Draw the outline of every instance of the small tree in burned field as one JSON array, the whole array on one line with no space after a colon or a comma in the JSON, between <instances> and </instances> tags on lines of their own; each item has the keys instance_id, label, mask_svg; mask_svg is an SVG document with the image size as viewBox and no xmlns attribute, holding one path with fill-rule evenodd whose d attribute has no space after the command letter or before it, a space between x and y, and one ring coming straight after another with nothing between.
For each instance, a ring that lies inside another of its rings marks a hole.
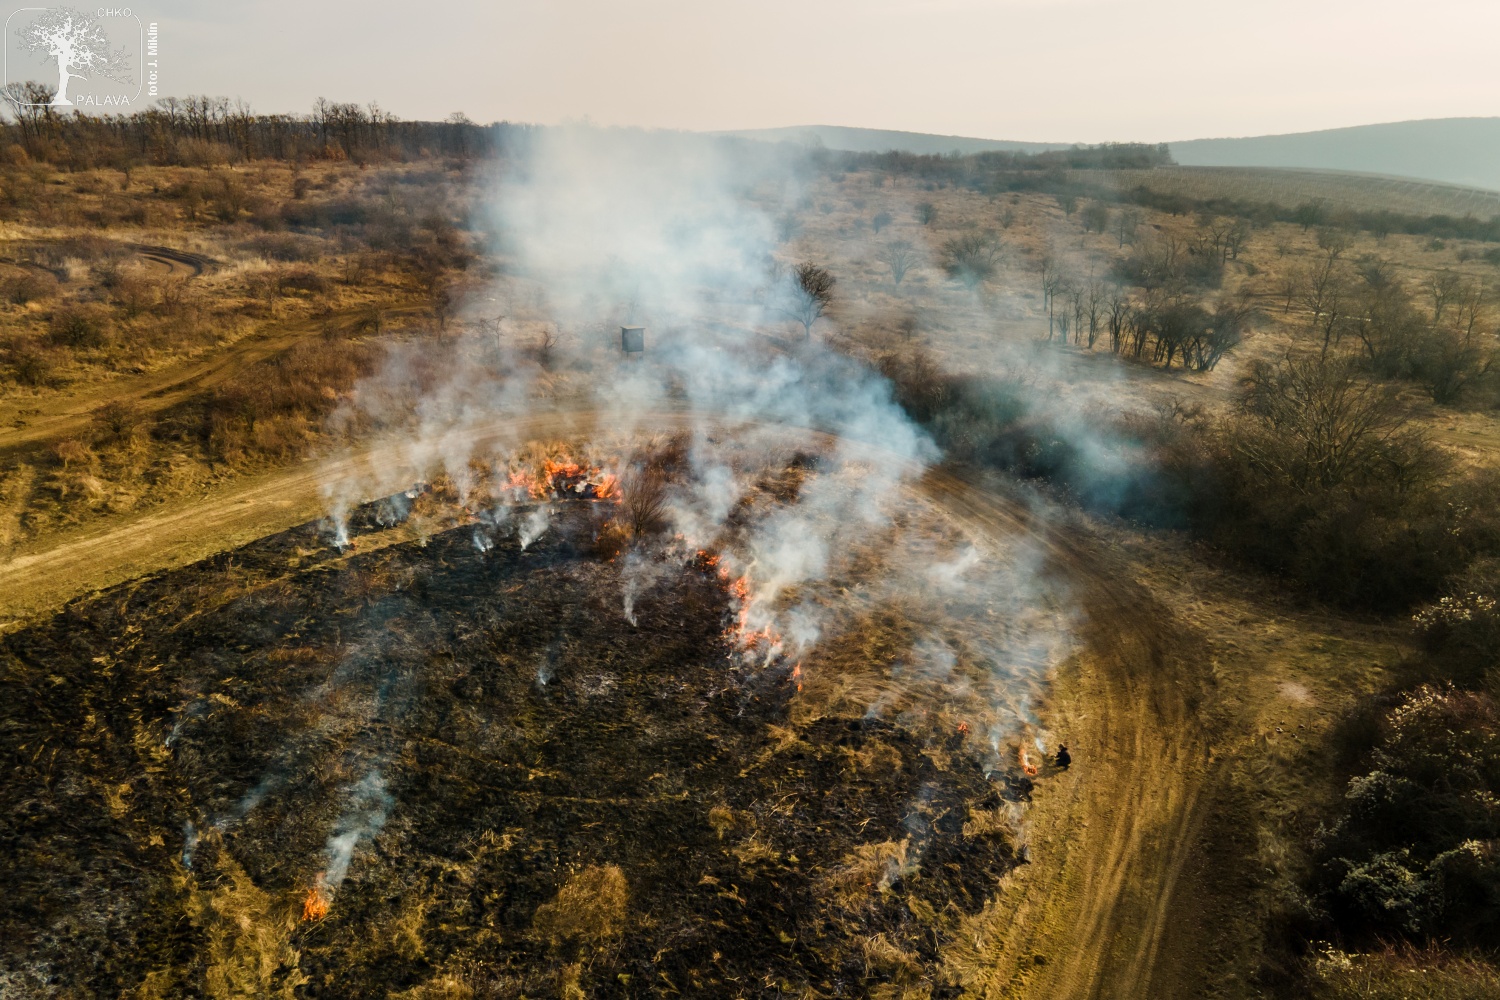
<instances>
[{"instance_id":1,"label":"small tree in burned field","mask_svg":"<svg viewBox=\"0 0 1500 1000\"><path fill-rule=\"evenodd\" d=\"M804 338L810 340L810 328L825 312L832 299L832 290L836 281L827 269L815 263L804 262L795 266L784 281L782 299L779 310L784 316L801 324L804 328Z\"/></svg>"},{"instance_id":2,"label":"small tree in burned field","mask_svg":"<svg viewBox=\"0 0 1500 1000\"><path fill-rule=\"evenodd\" d=\"M669 480L666 470L656 456L650 456L630 468L621 479L621 498L626 521L632 536L640 538L660 529L666 520Z\"/></svg>"},{"instance_id":3,"label":"small tree in burned field","mask_svg":"<svg viewBox=\"0 0 1500 1000\"><path fill-rule=\"evenodd\" d=\"M1002 251L999 241L990 233L972 233L948 240L943 244L942 253L944 267L949 276L972 289L993 277L1002 256Z\"/></svg>"},{"instance_id":4,"label":"small tree in burned field","mask_svg":"<svg viewBox=\"0 0 1500 1000\"><path fill-rule=\"evenodd\" d=\"M897 239L887 244L880 253L880 260L890 268L893 283L899 286L906 275L916 264L918 258L915 246L909 240Z\"/></svg>"}]
</instances>

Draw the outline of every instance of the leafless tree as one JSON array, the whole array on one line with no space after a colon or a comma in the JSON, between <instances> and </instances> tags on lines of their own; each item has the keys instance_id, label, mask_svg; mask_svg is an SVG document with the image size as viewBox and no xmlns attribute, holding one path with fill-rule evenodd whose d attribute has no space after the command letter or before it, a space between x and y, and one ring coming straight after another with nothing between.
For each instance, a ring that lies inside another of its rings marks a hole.
<instances>
[{"instance_id":1,"label":"leafless tree","mask_svg":"<svg viewBox=\"0 0 1500 1000\"><path fill-rule=\"evenodd\" d=\"M535 352L536 361L543 369L550 369L555 359L555 352L558 342L557 333L550 327L544 327L539 336Z\"/></svg>"},{"instance_id":2,"label":"leafless tree","mask_svg":"<svg viewBox=\"0 0 1500 1000\"><path fill-rule=\"evenodd\" d=\"M1140 223L1140 212L1135 209L1124 209L1115 215L1113 231L1117 238L1119 248L1123 248L1127 242L1133 242L1135 235Z\"/></svg>"},{"instance_id":3,"label":"leafless tree","mask_svg":"<svg viewBox=\"0 0 1500 1000\"><path fill-rule=\"evenodd\" d=\"M1432 274L1425 284L1426 289L1432 300L1432 319L1434 324L1441 324L1446 307L1464 290L1465 283L1463 276L1449 269L1445 268Z\"/></svg>"},{"instance_id":4,"label":"leafless tree","mask_svg":"<svg viewBox=\"0 0 1500 1000\"><path fill-rule=\"evenodd\" d=\"M823 315L831 301L835 279L826 268L811 262L803 262L793 268L785 284L783 299L780 309L783 315L803 325L805 339L810 340L811 326Z\"/></svg>"},{"instance_id":5,"label":"leafless tree","mask_svg":"<svg viewBox=\"0 0 1500 1000\"><path fill-rule=\"evenodd\" d=\"M659 462L648 460L629 469L621 479L621 492L623 505L632 535L641 537L659 529L665 521L669 494L669 480Z\"/></svg>"},{"instance_id":6,"label":"leafless tree","mask_svg":"<svg viewBox=\"0 0 1500 1000\"><path fill-rule=\"evenodd\" d=\"M1328 240L1315 264L1303 277L1301 284L1302 301L1310 314L1310 325L1322 338L1322 351L1327 353L1341 330L1345 305L1350 293L1350 282L1348 272L1341 264L1341 258L1348 245L1347 240L1336 234Z\"/></svg>"},{"instance_id":7,"label":"leafless tree","mask_svg":"<svg viewBox=\"0 0 1500 1000\"><path fill-rule=\"evenodd\" d=\"M899 286L906 275L917 263L918 256L915 247L910 241L899 239L890 241L880 252L880 260L890 268L894 285Z\"/></svg>"},{"instance_id":8,"label":"leafless tree","mask_svg":"<svg viewBox=\"0 0 1500 1000\"><path fill-rule=\"evenodd\" d=\"M1250 368L1242 407L1248 423L1232 438L1232 445L1248 462L1299 492L1308 493L1335 488L1357 477L1388 476L1404 481L1419 475L1422 449L1414 446L1391 392L1361 377L1348 358L1315 356L1287 357L1276 363L1257 362Z\"/></svg>"},{"instance_id":9,"label":"leafless tree","mask_svg":"<svg viewBox=\"0 0 1500 1000\"><path fill-rule=\"evenodd\" d=\"M1104 203L1095 201L1084 208L1080 216L1085 232L1093 231L1103 233L1107 230L1110 219L1110 213L1108 208Z\"/></svg>"},{"instance_id":10,"label":"leafless tree","mask_svg":"<svg viewBox=\"0 0 1500 1000\"><path fill-rule=\"evenodd\" d=\"M991 233L971 233L945 241L942 250L944 268L950 276L973 289L993 277L1002 255L1002 248L997 238Z\"/></svg>"},{"instance_id":11,"label":"leafless tree","mask_svg":"<svg viewBox=\"0 0 1500 1000\"><path fill-rule=\"evenodd\" d=\"M36 142L41 139L44 128L55 113L49 103L53 92L44 85L34 81L6 83L0 90L0 97L20 128L23 146L31 153L36 153Z\"/></svg>"}]
</instances>

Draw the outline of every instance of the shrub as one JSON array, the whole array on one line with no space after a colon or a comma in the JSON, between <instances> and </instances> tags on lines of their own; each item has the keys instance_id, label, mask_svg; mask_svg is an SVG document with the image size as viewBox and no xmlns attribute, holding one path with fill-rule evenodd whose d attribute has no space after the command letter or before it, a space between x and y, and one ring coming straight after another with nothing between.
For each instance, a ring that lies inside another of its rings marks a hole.
<instances>
[{"instance_id":1,"label":"shrub","mask_svg":"<svg viewBox=\"0 0 1500 1000\"><path fill-rule=\"evenodd\" d=\"M1375 938L1393 935L1477 943L1492 941L1500 926L1500 862L1494 847L1500 836L1500 812L1492 805L1500 788L1500 715L1489 695L1426 684L1401 698L1384 716L1370 758L1371 770L1350 780L1346 809L1320 843L1313 889L1343 932Z\"/></svg>"},{"instance_id":2,"label":"shrub","mask_svg":"<svg viewBox=\"0 0 1500 1000\"><path fill-rule=\"evenodd\" d=\"M1380 610L1396 610L1438 593L1452 573L1496 549L1500 528L1493 514L1498 484L1487 476L1460 476L1423 435L1407 428L1391 393L1361 378L1351 361L1313 357L1252 366L1237 417L1178 440L1167 458L1168 473L1188 501L1190 522L1201 535L1240 559L1307 584L1326 600Z\"/></svg>"},{"instance_id":3,"label":"shrub","mask_svg":"<svg viewBox=\"0 0 1500 1000\"><path fill-rule=\"evenodd\" d=\"M96 310L70 306L59 309L53 313L49 321L49 338L53 344L81 349L102 347L106 338L106 323Z\"/></svg>"},{"instance_id":4,"label":"shrub","mask_svg":"<svg viewBox=\"0 0 1500 1000\"><path fill-rule=\"evenodd\" d=\"M265 261L294 262L316 261L326 253L322 241L314 237L292 233L262 233L242 243L242 248L258 255Z\"/></svg>"},{"instance_id":5,"label":"shrub","mask_svg":"<svg viewBox=\"0 0 1500 1000\"><path fill-rule=\"evenodd\" d=\"M13 378L20 384L33 387L42 386L51 380L54 365L48 355L34 348L26 347L12 352L9 362Z\"/></svg>"},{"instance_id":6,"label":"shrub","mask_svg":"<svg viewBox=\"0 0 1500 1000\"><path fill-rule=\"evenodd\" d=\"M9 302L18 305L24 305L30 302L50 298L57 294L58 284L56 278L49 273L28 270L20 273L6 275L0 285L0 291Z\"/></svg>"},{"instance_id":7,"label":"shrub","mask_svg":"<svg viewBox=\"0 0 1500 1000\"><path fill-rule=\"evenodd\" d=\"M990 233L972 233L948 240L942 246L942 256L945 270L950 277L961 282L971 289L993 277L1001 256L1000 242Z\"/></svg>"},{"instance_id":8,"label":"shrub","mask_svg":"<svg viewBox=\"0 0 1500 1000\"><path fill-rule=\"evenodd\" d=\"M1472 566L1449 589L1447 594L1414 615L1414 625L1424 651L1443 676L1464 684L1473 685L1500 672L1500 560L1484 559Z\"/></svg>"}]
</instances>

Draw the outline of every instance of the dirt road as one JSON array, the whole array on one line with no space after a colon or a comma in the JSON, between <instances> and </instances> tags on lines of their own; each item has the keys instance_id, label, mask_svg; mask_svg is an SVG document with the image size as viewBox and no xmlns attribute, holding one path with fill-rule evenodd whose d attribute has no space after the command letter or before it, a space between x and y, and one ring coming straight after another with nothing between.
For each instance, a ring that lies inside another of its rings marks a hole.
<instances>
[{"instance_id":1,"label":"dirt road","mask_svg":"<svg viewBox=\"0 0 1500 1000\"><path fill-rule=\"evenodd\" d=\"M1040 997L1046 1000L1188 996L1185 987L1157 975L1163 939L1190 902L1173 896L1192 842L1208 772L1206 748L1194 718L1196 691L1190 642L1117 561L1006 496L950 474L931 471L920 480L920 489L976 534L1007 537L1023 532L1037 538L1074 589L1084 613L1084 651L1060 666L1044 717L1047 728L1074 748L1075 768L1043 778L1027 811L1030 860L1003 883L996 901L970 921L948 963L976 997ZM370 497L406 486L421 472L404 464L394 443L332 461L312 462L256 480L240 482L168 510L105 523L0 564L0 615L14 623L82 593L190 562L311 519L322 513L324 483L358 480ZM561 437L588 432L595 422L592 412L542 414L477 430L474 436ZM639 418L666 430L686 425L693 415L666 412Z\"/></svg>"}]
</instances>

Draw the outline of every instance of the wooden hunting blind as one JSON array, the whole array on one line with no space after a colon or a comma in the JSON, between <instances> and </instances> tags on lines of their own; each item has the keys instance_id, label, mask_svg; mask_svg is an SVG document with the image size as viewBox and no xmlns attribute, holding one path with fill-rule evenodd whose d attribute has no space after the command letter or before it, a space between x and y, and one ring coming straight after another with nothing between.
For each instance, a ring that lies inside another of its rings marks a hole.
<instances>
[{"instance_id":1,"label":"wooden hunting blind","mask_svg":"<svg viewBox=\"0 0 1500 1000\"><path fill-rule=\"evenodd\" d=\"M622 351L628 354L638 354L644 352L645 340L644 342L645 326L621 326L621 337Z\"/></svg>"}]
</instances>

